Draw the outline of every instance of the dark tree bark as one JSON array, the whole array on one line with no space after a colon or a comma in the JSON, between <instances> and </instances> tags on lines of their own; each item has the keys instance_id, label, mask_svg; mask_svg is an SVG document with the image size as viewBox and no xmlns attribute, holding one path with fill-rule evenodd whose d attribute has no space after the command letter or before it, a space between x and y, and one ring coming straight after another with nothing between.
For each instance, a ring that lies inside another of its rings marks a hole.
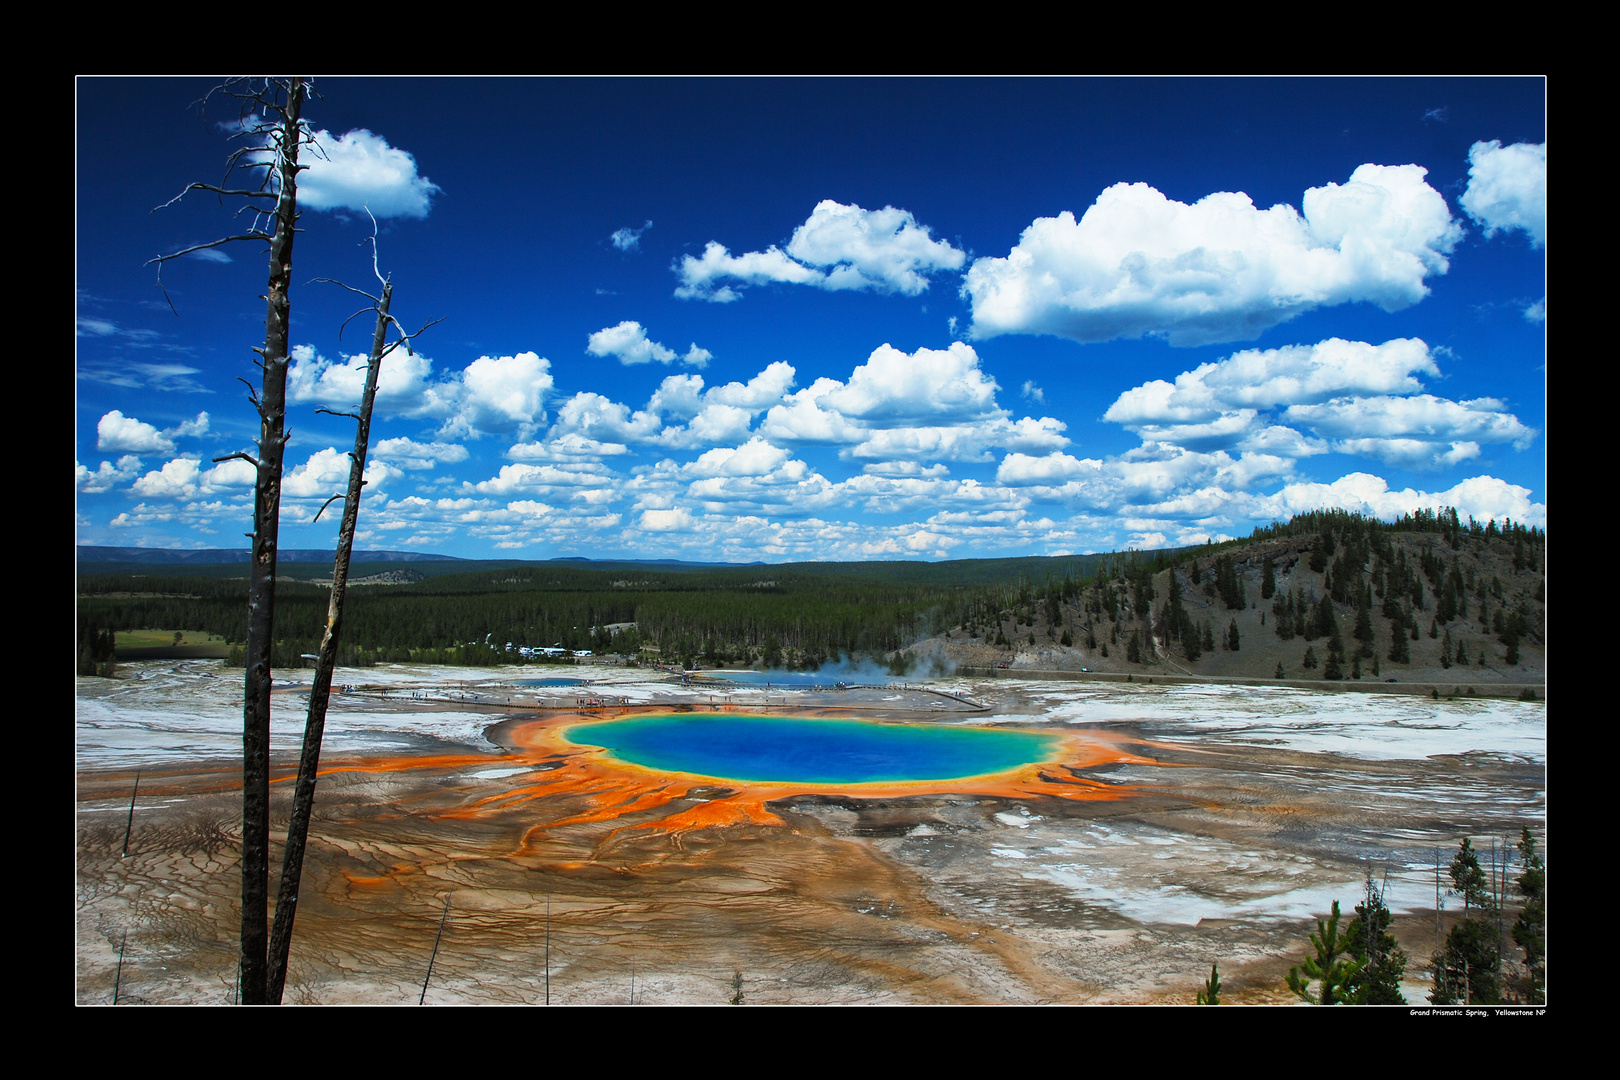
<instances>
[{"instance_id":1,"label":"dark tree bark","mask_svg":"<svg viewBox=\"0 0 1620 1080\"><path fill-rule=\"evenodd\" d=\"M269 949L268 1002L279 1004L282 996L301 879L301 873L313 805L325 720L342 627L342 615L369 441L372 412L383 357L389 349L386 342L392 286L386 281L376 308L376 325L358 421L342 522L335 559L328 614L311 691L300 762Z\"/></svg>"},{"instance_id":2,"label":"dark tree bark","mask_svg":"<svg viewBox=\"0 0 1620 1080\"><path fill-rule=\"evenodd\" d=\"M243 833L241 930L242 1002L249 1005L267 1003L267 927L268 915L271 656L281 489L285 443L285 407L293 246L298 216L296 202L301 110L307 93L303 80L295 78L288 83L275 158L278 188L269 262L265 343L261 353L263 376L259 405L261 425L257 471L252 559L250 563L243 736Z\"/></svg>"},{"instance_id":3,"label":"dark tree bark","mask_svg":"<svg viewBox=\"0 0 1620 1080\"><path fill-rule=\"evenodd\" d=\"M244 685L242 874L240 952L241 1002L260 1005L266 1001L269 840L269 742L273 617L281 488L286 433L285 410L292 259L298 220L297 187L299 149L307 136L300 118L310 88L304 78L233 80L211 92L239 102L242 124L237 136L250 140L229 157L226 180L235 170L263 171L256 187L238 189L203 183L190 183L169 205L197 190L249 200L253 222L245 231L157 257L160 288L162 266L169 260L236 241L263 241L269 246L265 344L259 352L263 387L252 397L262 419L257 460L242 452L225 457L247 459L256 469L253 546L249 568L248 620ZM273 206L256 205L252 200L268 200Z\"/></svg>"}]
</instances>

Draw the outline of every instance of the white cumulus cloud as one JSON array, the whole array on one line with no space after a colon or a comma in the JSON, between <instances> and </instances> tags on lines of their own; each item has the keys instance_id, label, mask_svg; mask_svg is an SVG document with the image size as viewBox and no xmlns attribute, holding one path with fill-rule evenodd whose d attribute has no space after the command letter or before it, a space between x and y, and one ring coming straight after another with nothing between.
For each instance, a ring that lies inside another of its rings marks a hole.
<instances>
[{"instance_id":1,"label":"white cumulus cloud","mask_svg":"<svg viewBox=\"0 0 1620 1080\"><path fill-rule=\"evenodd\" d=\"M384 138L362 128L337 136L321 129L313 132L314 146L300 156L300 164L308 167L300 173L297 185L300 205L316 209L369 210L375 217L426 217L432 197L442 189L417 173L416 161L410 153L390 145Z\"/></svg>"},{"instance_id":2,"label":"white cumulus cloud","mask_svg":"<svg viewBox=\"0 0 1620 1080\"><path fill-rule=\"evenodd\" d=\"M633 251L638 249L641 237L654 224L650 219L640 228L623 227L614 231L608 239L618 251Z\"/></svg>"},{"instance_id":3,"label":"white cumulus cloud","mask_svg":"<svg viewBox=\"0 0 1620 1080\"><path fill-rule=\"evenodd\" d=\"M97 449L109 452L125 451L137 454L161 454L172 453L175 448L174 441L152 425L131 417L127 417L119 410L114 409L103 415L97 425Z\"/></svg>"},{"instance_id":4,"label":"white cumulus cloud","mask_svg":"<svg viewBox=\"0 0 1620 1080\"><path fill-rule=\"evenodd\" d=\"M89 494L96 494L106 492L116 485L133 479L141 467L141 460L133 455L121 456L116 464L103 460L94 472L76 461L76 489Z\"/></svg>"},{"instance_id":5,"label":"white cumulus cloud","mask_svg":"<svg viewBox=\"0 0 1620 1080\"><path fill-rule=\"evenodd\" d=\"M378 381L376 407L382 415L410 418L429 418L442 421L438 434L448 439L514 432L525 438L546 418L545 405L554 383L549 361L530 351L510 356L482 356L462 370L434 378L432 359L397 349L384 358ZM287 385L291 404L315 403L348 410L357 407L363 393L369 357L358 353L339 363L321 356L309 345L293 347Z\"/></svg>"},{"instance_id":6,"label":"white cumulus cloud","mask_svg":"<svg viewBox=\"0 0 1620 1080\"><path fill-rule=\"evenodd\" d=\"M1537 434L1505 410L1504 402L1490 398L1455 401L1426 394L1405 397L1373 397L1354 399L1337 399L1323 404L1292 406L1283 415L1323 436L1345 440L1369 440L1423 437L1430 440L1450 441L1460 439L1490 442L1511 442L1523 450Z\"/></svg>"},{"instance_id":7,"label":"white cumulus cloud","mask_svg":"<svg viewBox=\"0 0 1620 1080\"><path fill-rule=\"evenodd\" d=\"M928 227L918 223L911 213L889 206L873 211L824 199L794 232L784 250L773 245L765 250L733 256L725 246L710 240L701 259L685 255L675 269L681 281L675 296L730 303L741 295L734 287L770 283L804 284L828 290L870 290L916 296L928 288L928 274L961 268L966 255L945 241L934 240Z\"/></svg>"},{"instance_id":8,"label":"white cumulus cloud","mask_svg":"<svg viewBox=\"0 0 1620 1080\"><path fill-rule=\"evenodd\" d=\"M311 345L298 345L291 350L287 384L288 401L294 404L315 403L335 407L356 408L362 400L370 359L367 354L355 354L343 361L334 361L319 355ZM432 361L425 356L397 349L382 360L375 403L386 413L410 410L419 405L432 373Z\"/></svg>"},{"instance_id":9,"label":"white cumulus cloud","mask_svg":"<svg viewBox=\"0 0 1620 1080\"><path fill-rule=\"evenodd\" d=\"M655 361L666 365L678 359L689 366L704 368L712 357L712 353L693 342L684 356L649 338L644 328L637 321L627 320L616 325L594 332L588 337L587 352L598 357L614 356L624 365L636 365Z\"/></svg>"},{"instance_id":10,"label":"white cumulus cloud","mask_svg":"<svg viewBox=\"0 0 1620 1080\"><path fill-rule=\"evenodd\" d=\"M511 356L481 357L451 379L428 385L420 408L403 414L444 417L439 436L449 438L514 431L525 437L546 418L545 403L554 383L549 361L530 351Z\"/></svg>"},{"instance_id":11,"label":"white cumulus cloud","mask_svg":"<svg viewBox=\"0 0 1620 1080\"><path fill-rule=\"evenodd\" d=\"M1175 381L1153 380L1120 394L1103 418L1123 425L1150 444L1173 445L1196 451L1237 450L1264 457L1295 458L1335 451L1371 457L1405 468L1440 468L1477 456L1480 442L1510 442L1523 450L1537 433L1508 412L1504 403L1487 397L1460 403L1425 393L1419 375L1441 376L1429 346L1419 339L1397 339L1376 345L1333 338L1313 345L1242 351L1176 376Z\"/></svg>"},{"instance_id":12,"label":"white cumulus cloud","mask_svg":"<svg viewBox=\"0 0 1620 1080\"><path fill-rule=\"evenodd\" d=\"M962 341L941 350L922 348L909 355L884 343L853 371L847 383L824 377L770 409L758 431L766 437L777 441L842 445L841 455L865 459L952 460L983 460L990 446L1027 451L1060 449L1068 444L1063 423L1052 418L1022 418L1016 422L996 401L997 383L983 372L974 349Z\"/></svg>"},{"instance_id":13,"label":"white cumulus cloud","mask_svg":"<svg viewBox=\"0 0 1620 1080\"><path fill-rule=\"evenodd\" d=\"M1528 235L1533 246L1544 247L1546 236L1546 144L1515 144L1504 147L1498 140L1476 142L1469 150L1469 183L1459 202L1466 213L1483 227L1486 238L1501 230L1520 229Z\"/></svg>"},{"instance_id":14,"label":"white cumulus cloud","mask_svg":"<svg viewBox=\"0 0 1620 1080\"><path fill-rule=\"evenodd\" d=\"M438 463L454 463L467 460L469 455L465 446L459 444L438 442L426 443L417 442L406 437L397 437L380 441L371 448L370 456L396 464L402 468L412 470L425 470L434 468Z\"/></svg>"},{"instance_id":15,"label":"white cumulus cloud","mask_svg":"<svg viewBox=\"0 0 1620 1080\"><path fill-rule=\"evenodd\" d=\"M225 490L251 488L256 479L256 471L252 465L239 459L223 462L207 470L203 469L199 460L191 457L180 457L167 462L157 470L150 471L134 481L130 489L134 494L147 498L175 499L208 496Z\"/></svg>"},{"instance_id":16,"label":"white cumulus cloud","mask_svg":"<svg viewBox=\"0 0 1620 1080\"><path fill-rule=\"evenodd\" d=\"M1447 256L1462 235L1442 196L1427 184L1422 166L1358 166L1345 186L1333 183L1304 192L1301 212L1285 204L1262 210L1243 192L1216 192L1190 205L1174 201L1146 184L1117 184L1105 190L1078 221L1070 211L1033 221L1006 258L978 258L969 270L961 291L972 303L974 338L1011 333L1051 334L1087 343L1162 334L1173 345L1195 345L1255 338L1266 329L1317 307L1363 300L1394 312L1427 296L1426 277L1448 270Z\"/></svg>"},{"instance_id":17,"label":"white cumulus cloud","mask_svg":"<svg viewBox=\"0 0 1620 1080\"><path fill-rule=\"evenodd\" d=\"M283 495L288 498L326 498L346 491L351 467L351 455L332 446L315 452L303 463L285 471L283 478ZM391 478L403 476L402 472L385 461L372 459L367 462L363 478L367 486L366 495L376 494Z\"/></svg>"},{"instance_id":18,"label":"white cumulus cloud","mask_svg":"<svg viewBox=\"0 0 1620 1080\"><path fill-rule=\"evenodd\" d=\"M787 254L803 263L828 270L820 286L831 290L868 288L914 296L928 289L928 273L959 269L965 261L965 254L946 242L933 240L928 227L918 224L911 213L889 206L871 211L825 199L815 207L809 219L796 229L786 248Z\"/></svg>"},{"instance_id":19,"label":"white cumulus cloud","mask_svg":"<svg viewBox=\"0 0 1620 1080\"><path fill-rule=\"evenodd\" d=\"M1374 516L1387 520L1422 509L1438 510L1447 506L1455 507L1461 517L1500 521L1509 517L1524 524L1545 527L1546 505L1530 501L1531 490L1488 475L1469 478L1444 491L1426 492L1408 488L1393 492L1383 478L1365 473L1351 473L1331 483L1295 483L1284 486L1276 495L1264 498L1253 508L1253 516L1285 520L1294 514L1324 508L1334 508Z\"/></svg>"}]
</instances>

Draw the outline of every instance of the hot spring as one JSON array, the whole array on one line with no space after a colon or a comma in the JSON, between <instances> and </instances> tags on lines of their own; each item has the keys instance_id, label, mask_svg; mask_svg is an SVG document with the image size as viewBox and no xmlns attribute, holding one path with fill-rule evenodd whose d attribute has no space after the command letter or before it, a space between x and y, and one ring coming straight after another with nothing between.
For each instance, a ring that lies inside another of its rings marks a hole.
<instances>
[{"instance_id":1,"label":"hot spring","mask_svg":"<svg viewBox=\"0 0 1620 1080\"><path fill-rule=\"evenodd\" d=\"M575 744L603 747L620 760L655 770L750 782L845 784L945 780L1002 772L1045 760L1060 752L1061 738L1027 732L947 725L881 723L865 720L814 719L779 716L670 713L578 725L567 730L566 737Z\"/></svg>"}]
</instances>

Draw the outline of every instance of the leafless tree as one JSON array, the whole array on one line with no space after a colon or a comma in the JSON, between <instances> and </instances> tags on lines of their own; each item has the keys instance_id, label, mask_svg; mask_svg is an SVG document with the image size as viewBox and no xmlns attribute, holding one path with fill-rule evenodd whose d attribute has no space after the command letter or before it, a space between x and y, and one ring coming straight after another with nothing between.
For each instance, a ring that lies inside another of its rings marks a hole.
<instances>
[{"instance_id":1,"label":"leafless tree","mask_svg":"<svg viewBox=\"0 0 1620 1080\"><path fill-rule=\"evenodd\" d=\"M380 296L343 286L373 302L349 318L372 311L376 317L365 385L358 414L317 411L355 418L357 427L346 494L332 496L316 515L316 521L334 500L345 498L334 567L327 619L310 694L307 717L270 943L267 1001L279 1004L283 993L309 827L312 814L325 721L340 642L344 602L367 455L372 414L383 358L403 344L409 353L411 338L390 314L393 285L376 269L375 230L372 237L374 270L381 285ZM401 335L391 342L387 339L390 325Z\"/></svg>"},{"instance_id":2,"label":"leafless tree","mask_svg":"<svg viewBox=\"0 0 1620 1080\"><path fill-rule=\"evenodd\" d=\"M253 545L250 562L244 706L242 880L240 953L243 1004L267 1002L267 951L269 832L269 756L272 630L284 450L289 434L284 430L293 244L298 227L297 186L300 149L311 136L300 120L310 87L304 78L233 80L213 90L202 104L217 96L240 105L237 136L243 143L229 158L223 184L191 183L165 207L196 190L246 200L239 213L250 221L245 231L156 258L160 277L164 263L197 251L237 241L265 242L270 250L264 347L258 349L263 385L257 393L248 387L262 420L257 459L243 452L215 460L242 458L256 467ZM252 186L229 186L234 174L258 175Z\"/></svg>"}]
</instances>

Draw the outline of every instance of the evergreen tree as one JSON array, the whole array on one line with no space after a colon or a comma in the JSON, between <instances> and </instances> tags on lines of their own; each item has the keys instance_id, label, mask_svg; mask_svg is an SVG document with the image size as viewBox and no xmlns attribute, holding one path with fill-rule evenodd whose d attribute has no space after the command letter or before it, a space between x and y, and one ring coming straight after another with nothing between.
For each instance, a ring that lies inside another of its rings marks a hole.
<instances>
[{"instance_id":1,"label":"evergreen tree","mask_svg":"<svg viewBox=\"0 0 1620 1080\"><path fill-rule=\"evenodd\" d=\"M1375 888L1370 868L1367 873L1364 900L1355 907L1356 915L1347 932L1351 955L1364 963L1362 969L1352 981L1357 1003L1373 1005L1406 1005L1399 988L1408 959L1390 931L1394 918L1384 902L1382 891Z\"/></svg>"},{"instance_id":2,"label":"evergreen tree","mask_svg":"<svg viewBox=\"0 0 1620 1080\"><path fill-rule=\"evenodd\" d=\"M1292 639L1295 634L1295 630L1292 605L1287 595L1279 592L1274 598L1272 607L1274 631L1279 640L1286 641Z\"/></svg>"},{"instance_id":3,"label":"evergreen tree","mask_svg":"<svg viewBox=\"0 0 1620 1080\"><path fill-rule=\"evenodd\" d=\"M1442 668L1448 669L1452 664L1452 655L1453 651L1449 628L1445 633L1441 646L1440 661Z\"/></svg>"},{"instance_id":4,"label":"evergreen tree","mask_svg":"<svg viewBox=\"0 0 1620 1080\"><path fill-rule=\"evenodd\" d=\"M1202 644L1205 651L1214 652L1215 644L1210 623L1206 620L1202 626Z\"/></svg>"},{"instance_id":5,"label":"evergreen tree","mask_svg":"<svg viewBox=\"0 0 1620 1080\"><path fill-rule=\"evenodd\" d=\"M1447 871L1453 882L1453 892L1464 897L1465 913L1472 907L1487 911L1493 907L1489 887L1489 881L1479 862L1478 855L1471 843L1471 838L1465 837L1460 843L1459 848Z\"/></svg>"},{"instance_id":6,"label":"evergreen tree","mask_svg":"<svg viewBox=\"0 0 1620 1080\"><path fill-rule=\"evenodd\" d=\"M1338 901L1334 901L1328 922L1318 921L1318 932L1309 936L1316 955L1305 959L1301 965L1290 968L1286 979L1289 989L1303 1000L1311 1003L1310 982L1320 983L1315 998L1317 1004L1328 1005L1354 1002L1355 992L1351 983L1360 975L1363 962L1347 955L1350 949L1348 937L1339 935L1340 908Z\"/></svg>"},{"instance_id":7,"label":"evergreen tree","mask_svg":"<svg viewBox=\"0 0 1620 1080\"><path fill-rule=\"evenodd\" d=\"M1483 919L1466 918L1452 927L1440 952L1436 954L1432 967L1434 987L1428 998L1433 1004L1502 1004L1499 977L1500 959L1495 928Z\"/></svg>"},{"instance_id":8,"label":"evergreen tree","mask_svg":"<svg viewBox=\"0 0 1620 1080\"><path fill-rule=\"evenodd\" d=\"M1239 651L1240 647L1240 637L1238 627L1234 618L1230 624L1226 637L1226 648L1230 651Z\"/></svg>"},{"instance_id":9,"label":"evergreen tree","mask_svg":"<svg viewBox=\"0 0 1620 1080\"><path fill-rule=\"evenodd\" d=\"M1460 666L1465 666L1469 663L1464 641L1459 640L1456 647L1455 662Z\"/></svg>"},{"instance_id":10,"label":"evergreen tree","mask_svg":"<svg viewBox=\"0 0 1620 1080\"><path fill-rule=\"evenodd\" d=\"M1318 661L1313 646L1308 645L1305 653L1302 659L1302 667L1308 670L1314 670L1318 665Z\"/></svg>"},{"instance_id":11,"label":"evergreen tree","mask_svg":"<svg viewBox=\"0 0 1620 1080\"><path fill-rule=\"evenodd\" d=\"M1516 879L1517 888L1524 900L1524 906L1512 929L1513 939L1524 952L1527 975L1526 999L1532 1004L1545 1004L1545 869L1543 859L1536 850L1535 838L1525 825L1518 847L1526 867L1525 872Z\"/></svg>"},{"instance_id":12,"label":"evergreen tree","mask_svg":"<svg viewBox=\"0 0 1620 1080\"><path fill-rule=\"evenodd\" d=\"M1216 559L1215 569L1217 589L1226 607L1231 610L1242 610L1245 606L1245 598L1243 590L1237 579L1233 562L1230 556L1222 556Z\"/></svg>"},{"instance_id":13,"label":"evergreen tree","mask_svg":"<svg viewBox=\"0 0 1620 1080\"><path fill-rule=\"evenodd\" d=\"M1331 597L1324 594L1319 600L1315 609L1315 636L1332 638L1338 636L1338 628Z\"/></svg>"},{"instance_id":14,"label":"evergreen tree","mask_svg":"<svg viewBox=\"0 0 1620 1080\"><path fill-rule=\"evenodd\" d=\"M1323 679L1338 680L1343 678L1344 646L1335 625L1328 642L1327 657L1323 671Z\"/></svg>"},{"instance_id":15,"label":"evergreen tree","mask_svg":"<svg viewBox=\"0 0 1620 1080\"><path fill-rule=\"evenodd\" d=\"M1127 660L1132 663L1142 663L1142 642L1140 630L1138 629L1133 631L1127 650Z\"/></svg>"},{"instance_id":16,"label":"evergreen tree","mask_svg":"<svg viewBox=\"0 0 1620 1080\"><path fill-rule=\"evenodd\" d=\"M1405 664L1410 663L1410 654L1409 641L1404 620L1392 621L1391 628L1391 647L1387 658L1394 662Z\"/></svg>"},{"instance_id":17,"label":"evergreen tree","mask_svg":"<svg viewBox=\"0 0 1620 1080\"><path fill-rule=\"evenodd\" d=\"M1182 590L1176 573L1173 568L1168 574L1167 597L1164 621L1167 644L1170 639L1181 640L1185 635L1185 631L1190 625L1190 620L1184 609L1182 601Z\"/></svg>"},{"instance_id":18,"label":"evergreen tree","mask_svg":"<svg viewBox=\"0 0 1620 1080\"><path fill-rule=\"evenodd\" d=\"M1274 566L1272 557L1268 555L1263 558L1262 573L1261 598L1265 600L1272 599L1276 589Z\"/></svg>"},{"instance_id":19,"label":"evergreen tree","mask_svg":"<svg viewBox=\"0 0 1620 1080\"><path fill-rule=\"evenodd\" d=\"M1279 659L1274 674L1274 678L1281 679L1287 677L1282 663Z\"/></svg>"},{"instance_id":20,"label":"evergreen tree","mask_svg":"<svg viewBox=\"0 0 1620 1080\"><path fill-rule=\"evenodd\" d=\"M1362 644L1358 654L1364 657L1372 656L1372 644L1374 640L1374 632L1372 622L1372 604L1369 590L1364 585L1358 598L1356 623L1353 636Z\"/></svg>"}]
</instances>

